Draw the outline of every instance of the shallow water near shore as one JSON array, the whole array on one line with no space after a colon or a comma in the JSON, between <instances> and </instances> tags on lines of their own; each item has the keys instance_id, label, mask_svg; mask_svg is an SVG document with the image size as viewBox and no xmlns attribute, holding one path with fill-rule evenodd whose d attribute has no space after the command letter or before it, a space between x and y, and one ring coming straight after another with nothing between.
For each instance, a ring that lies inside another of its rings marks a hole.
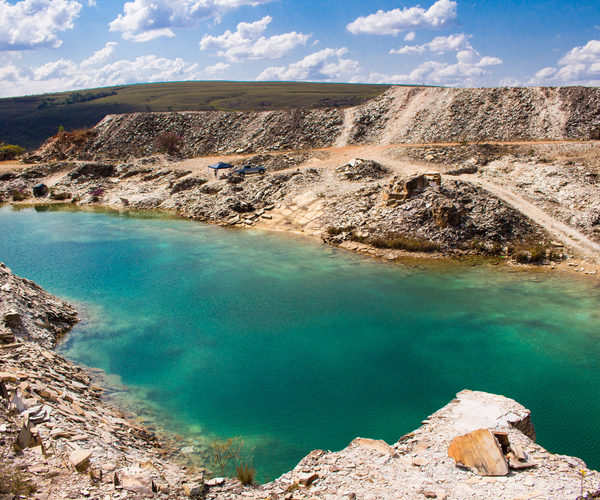
<instances>
[{"instance_id":1,"label":"shallow water near shore","mask_svg":"<svg viewBox=\"0 0 600 500\"><path fill-rule=\"evenodd\" d=\"M555 453L579 456L592 468L600 468L600 431L595 423L600 412L600 289L596 280L543 272L510 272L509 268L455 263L392 264L345 252L309 239L250 230L230 230L158 214L136 213L0 207L0 259L16 274L33 280L54 294L86 309L85 321L75 327L58 349L68 358L119 376L135 397L146 399L158 427L195 439L199 448L215 437L242 437L262 480L283 474L314 448L340 450L357 436L395 441L449 401L462 389L481 390L509 396L532 410L540 445Z\"/></svg>"}]
</instances>

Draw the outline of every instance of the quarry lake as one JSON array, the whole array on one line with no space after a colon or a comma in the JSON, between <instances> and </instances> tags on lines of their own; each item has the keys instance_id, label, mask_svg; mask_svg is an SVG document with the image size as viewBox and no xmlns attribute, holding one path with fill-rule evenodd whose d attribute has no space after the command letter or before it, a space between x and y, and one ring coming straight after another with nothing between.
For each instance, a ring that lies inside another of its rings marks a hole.
<instances>
[{"instance_id":1,"label":"quarry lake","mask_svg":"<svg viewBox=\"0 0 600 500\"><path fill-rule=\"evenodd\" d=\"M540 445L555 453L574 455L584 459L590 468L600 468L600 431L596 423L600 410L600 290L598 280L542 271L517 271L480 262L387 263L345 252L310 239L251 230L230 230L162 215L5 206L0 209L0 258L14 273L32 280L80 309L83 319L57 348L65 357L87 366L101 368L127 386L126 397L141 404L149 425L182 436L181 444L202 451L212 438L241 436L262 480L283 474L314 448L340 450L358 436L395 441L466 388L510 396L531 410Z\"/></svg>"}]
</instances>

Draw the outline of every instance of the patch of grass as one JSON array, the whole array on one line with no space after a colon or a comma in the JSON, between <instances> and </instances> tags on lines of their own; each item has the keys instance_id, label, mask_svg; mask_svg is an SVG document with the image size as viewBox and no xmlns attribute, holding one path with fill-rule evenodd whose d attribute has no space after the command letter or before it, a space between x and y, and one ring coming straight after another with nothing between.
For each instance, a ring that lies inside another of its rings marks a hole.
<instances>
[{"instance_id":1,"label":"patch of grass","mask_svg":"<svg viewBox=\"0 0 600 500\"><path fill-rule=\"evenodd\" d=\"M236 465L236 476L239 481L245 486L253 485L256 473L256 469L252 465L252 464L245 461L241 462L243 463Z\"/></svg>"},{"instance_id":2,"label":"patch of grass","mask_svg":"<svg viewBox=\"0 0 600 500\"><path fill-rule=\"evenodd\" d=\"M541 263L549 257L548 246L542 243L525 242L509 245L507 253L517 262L524 264L528 263L535 264Z\"/></svg>"},{"instance_id":3,"label":"patch of grass","mask_svg":"<svg viewBox=\"0 0 600 500\"><path fill-rule=\"evenodd\" d=\"M12 197L13 201L17 202L25 200L29 198L31 196L23 189L19 190L14 190L9 193Z\"/></svg>"},{"instance_id":4,"label":"patch of grass","mask_svg":"<svg viewBox=\"0 0 600 500\"><path fill-rule=\"evenodd\" d=\"M36 486L24 478L22 472L6 463L0 463L0 494L7 495L11 494L16 495L31 496L36 490Z\"/></svg>"},{"instance_id":5,"label":"patch of grass","mask_svg":"<svg viewBox=\"0 0 600 500\"><path fill-rule=\"evenodd\" d=\"M0 142L0 161L9 160L13 160L23 152L26 150L18 145L14 145L3 143L5 142Z\"/></svg>"},{"instance_id":6,"label":"patch of grass","mask_svg":"<svg viewBox=\"0 0 600 500\"><path fill-rule=\"evenodd\" d=\"M439 245L431 241L408 238L402 235L394 234L388 234L387 237L378 237L371 240L370 244L377 248L381 248L403 250L410 252L421 252L430 253L439 251L440 247Z\"/></svg>"}]
</instances>

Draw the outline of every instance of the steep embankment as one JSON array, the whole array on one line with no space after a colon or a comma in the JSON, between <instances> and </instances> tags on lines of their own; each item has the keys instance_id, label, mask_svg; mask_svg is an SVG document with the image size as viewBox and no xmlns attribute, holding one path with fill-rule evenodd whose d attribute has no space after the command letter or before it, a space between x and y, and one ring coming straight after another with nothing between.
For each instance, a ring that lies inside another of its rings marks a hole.
<instances>
[{"instance_id":1,"label":"steep embankment","mask_svg":"<svg viewBox=\"0 0 600 500\"><path fill-rule=\"evenodd\" d=\"M224 154L306 149L357 144L431 143L438 142L585 139L600 136L600 89L584 87L562 88L517 88L461 89L406 87L393 87L382 95L360 106L343 110L296 110L246 113L212 112L137 113L125 115L109 115L96 126L88 137L65 133L53 137L29 160L44 161L72 158L87 159L141 157L156 153L159 148L155 139L165 132L176 134L184 139L177 155L191 157L220 153Z\"/></svg>"}]
</instances>

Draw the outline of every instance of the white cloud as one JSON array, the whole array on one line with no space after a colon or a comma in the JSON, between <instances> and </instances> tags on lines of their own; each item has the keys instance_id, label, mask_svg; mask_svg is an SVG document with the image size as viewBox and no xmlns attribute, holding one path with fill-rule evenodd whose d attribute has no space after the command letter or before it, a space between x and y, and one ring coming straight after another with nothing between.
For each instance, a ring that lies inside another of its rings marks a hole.
<instances>
[{"instance_id":1,"label":"white cloud","mask_svg":"<svg viewBox=\"0 0 600 500\"><path fill-rule=\"evenodd\" d=\"M486 56L481 59L477 65L480 67L500 65L504 62L500 59L495 57Z\"/></svg>"},{"instance_id":2,"label":"white cloud","mask_svg":"<svg viewBox=\"0 0 600 500\"><path fill-rule=\"evenodd\" d=\"M309 55L303 59L286 67L270 67L263 71L256 79L260 81L336 81L343 75L355 74L359 69L358 62L350 59L343 59L343 55L348 52L346 48L337 49L327 48Z\"/></svg>"},{"instance_id":3,"label":"white cloud","mask_svg":"<svg viewBox=\"0 0 600 500\"><path fill-rule=\"evenodd\" d=\"M570 51L559 61L558 65L583 64L591 64L600 61L600 40L592 40L582 47L575 47Z\"/></svg>"},{"instance_id":4,"label":"white cloud","mask_svg":"<svg viewBox=\"0 0 600 500\"><path fill-rule=\"evenodd\" d=\"M218 49L218 56L225 57L231 61L237 62L247 60L281 59L290 51L300 44L305 45L310 36L294 32L277 35L267 38L262 35L272 19L269 15L254 23L240 22L235 32L227 31L222 35L216 37L205 35L200 42L200 50Z\"/></svg>"},{"instance_id":5,"label":"white cloud","mask_svg":"<svg viewBox=\"0 0 600 500\"><path fill-rule=\"evenodd\" d=\"M562 66L560 69L552 67L546 67L536 73L534 77L529 80L528 84L533 85L588 85L595 86L599 84L600 74L600 40L591 40L586 45L573 48L563 57L558 62L558 66Z\"/></svg>"},{"instance_id":6,"label":"white cloud","mask_svg":"<svg viewBox=\"0 0 600 500\"><path fill-rule=\"evenodd\" d=\"M212 66L206 67L204 71L209 74L212 75L219 73L221 73L229 69L231 65L224 63L220 62Z\"/></svg>"},{"instance_id":7,"label":"white cloud","mask_svg":"<svg viewBox=\"0 0 600 500\"><path fill-rule=\"evenodd\" d=\"M421 29L441 29L457 25L457 2L450 0L437 0L427 11L419 6L408 8L391 10L386 12L382 10L368 16L358 18L347 26L347 30L354 34L396 35L403 31Z\"/></svg>"},{"instance_id":8,"label":"white cloud","mask_svg":"<svg viewBox=\"0 0 600 500\"><path fill-rule=\"evenodd\" d=\"M0 0L0 51L15 51L45 48L58 48L63 42L57 37L56 32L72 29L82 7L82 4L74 0L23 0L11 5L5 0Z\"/></svg>"},{"instance_id":9,"label":"white cloud","mask_svg":"<svg viewBox=\"0 0 600 500\"><path fill-rule=\"evenodd\" d=\"M457 50L456 54L457 62L453 64L434 61L428 61L420 64L412 71L406 74L388 75L377 73L371 73L367 79L356 77L352 80L355 84L361 82L370 83L424 84L435 85L464 86L476 86L482 76L488 73L484 67L502 64L500 59L488 56L483 57L469 45L466 50L458 50L461 44L454 44L452 50Z\"/></svg>"},{"instance_id":10,"label":"white cloud","mask_svg":"<svg viewBox=\"0 0 600 500\"><path fill-rule=\"evenodd\" d=\"M410 31L412 32L407 33L404 38L405 41L412 41L416 38L416 34L414 31Z\"/></svg>"},{"instance_id":11,"label":"white cloud","mask_svg":"<svg viewBox=\"0 0 600 500\"><path fill-rule=\"evenodd\" d=\"M499 86L504 87L516 87L521 86L524 84L520 81L512 77L508 77L501 79L499 82Z\"/></svg>"},{"instance_id":12,"label":"white cloud","mask_svg":"<svg viewBox=\"0 0 600 500\"><path fill-rule=\"evenodd\" d=\"M105 61L111 57L114 53L119 43L113 42L108 42L103 49L96 51L93 56L85 60L81 63L81 67L83 68L97 65Z\"/></svg>"},{"instance_id":13,"label":"white cloud","mask_svg":"<svg viewBox=\"0 0 600 500\"><path fill-rule=\"evenodd\" d=\"M163 36L173 36L172 29L181 28L192 28L200 21L204 19L215 18L219 19L221 15L228 11L247 5L254 6L272 1L273 0L135 0L131 2L126 2L124 6L124 13L119 15L115 20L110 23L110 30L122 32L122 37L136 41L146 41Z\"/></svg>"},{"instance_id":14,"label":"white cloud","mask_svg":"<svg viewBox=\"0 0 600 500\"><path fill-rule=\"evenodd\" d=\"M463 34L458 35L440 36L425 44L416 46L405 46L398 49L393 49L389 52L392 54L421 54L428 50L441 54L450 51L458 51L472 48L468 41L471 36Z\"/></svg>"},{"instance_id":15,"label":"white cloud","mask_svg":"<svg viewBox=\"0 0 600 500\"><path fill-rule=\"evenodd\" d=\"M62 59L50 62L36 68L17 68L12 62L0 69L0 97L72 90L146 82L178 81L198 79L202 76L197 64L190 64L179 58L173 59L159 58L153 55L139 57L132 61L122 60L97 68L89 64L78 64L70 60ZM101 51L97 51L88 61Z\"/></svg>"}]
</instances>

